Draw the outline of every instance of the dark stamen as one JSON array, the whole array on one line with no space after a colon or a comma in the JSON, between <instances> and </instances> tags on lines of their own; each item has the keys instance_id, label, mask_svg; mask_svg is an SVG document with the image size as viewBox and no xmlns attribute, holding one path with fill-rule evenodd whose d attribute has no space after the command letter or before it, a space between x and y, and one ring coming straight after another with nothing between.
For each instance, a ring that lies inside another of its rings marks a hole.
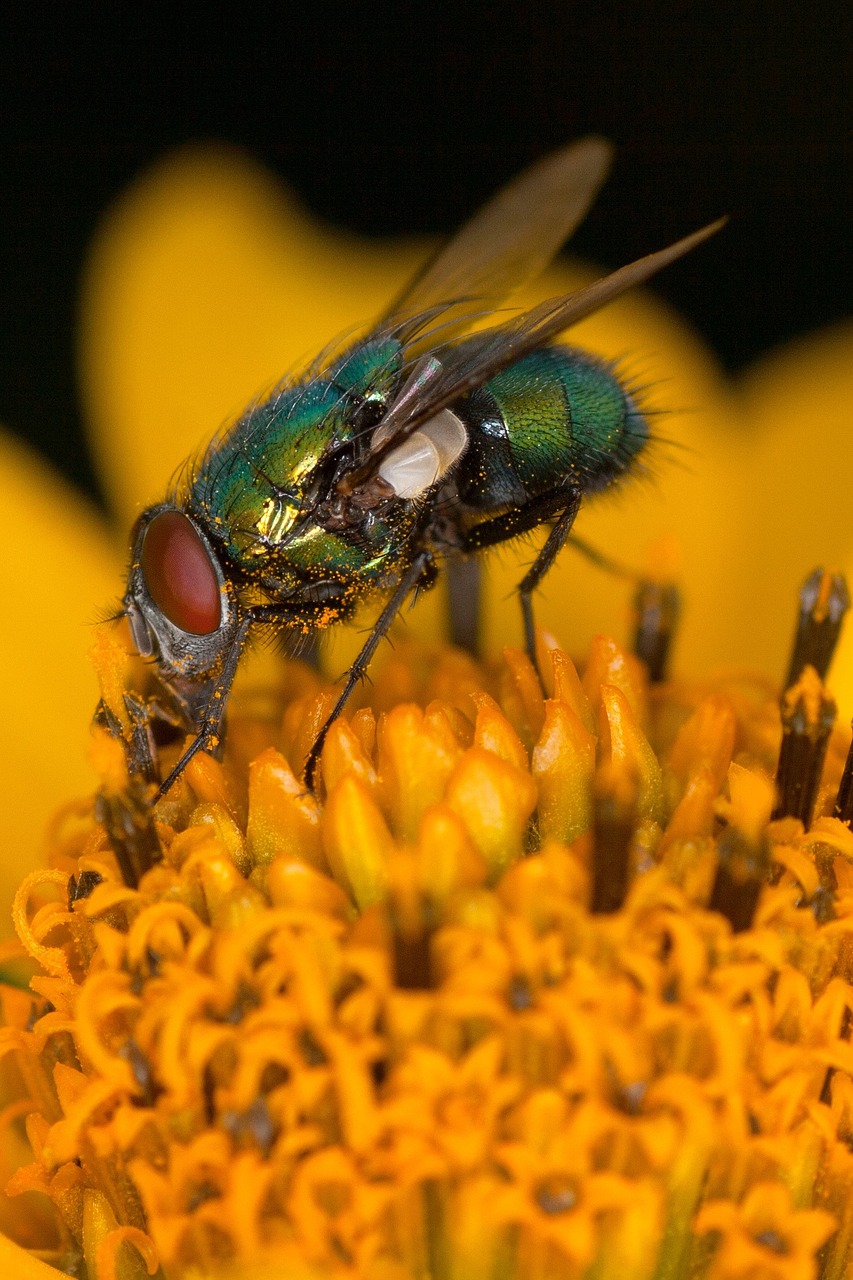
<instances>
[{"instance_id":1,"label":"dark stamen","mask_svg":"<svg viewBox=\"0 0 853 1280\"><path fill-rule=\"evenodd\" d=\"M68 903L69 910L71 910L74 902L87 899L98 884L102 883L103 877L97 872L90 870L82 870L78 878L72 875L69 882Z\"/></svg>"},{"instance_id":2,"label":"dark stamen","mask_svg":"<svg viewBox=\"0 0 853 1280\"><path fill-rule=\"evenodd\" d=\"M844 576L818 568L805 581L800 592L800 609L792 655L785 685L786 689L796 683L806 665L814 667L821 679L825 679L838 639L844 616L851 603Z\"/></svg>"},{"instance_id":3,"label":"dark stamen","mask_svg":"<svg viewBox=\"0 0 853 1280\"><path fill-rule=\"evenodd\" d=\"M834 816L849 825L853 822L853 741L848 752L838 791L834 812Z\"/></svg>"},{"instance_id":4,"label":"dark stamen","mask_svg":"<svg viewBox=\"0 0 853 1280\"><path fill-rule=\"evenodd\" d=\"M513 1010L518 1011L529 1009L534 1004L534 994L530 979L524 974L516 974L510 981L507 992L508 1002Z\"/></svg>"},{"instance_id":5,"label":"dark stamen","mask_svg":"<svg viewBox=\"0 0 853 1280\"><path fill-rule=\"evenodd\" d=\"M297 1038L298 1048L306 1064L310 1067L323 1066L329 1062L325 1050L308 1027L302 1029Z\"/></svg>"},{"instance_id":6,"label":"dark stamen","mask_svg":"<svg viewBox=\"0 0 853 1280\"><path fill-rule=\"evenodd\" d=\"M224 1111L221 1120L222 1126L239 1147L257 1146L264 1155L268 1155L277 1135L278 1129L265 1098L256 1098L246 1110L241 1112L231 1109Z\"/></svg>"},{"instance_id":7,"label":"dark stamen","mask_svg":"<svg viewBox=\"0 0 853 1280\"><path fill-rule=\"evenodd\" d=\"M835 904L838 892L838 883L834 868L837 851L833 846L818 843L813 846L814 863L819 875L819 885L810 897L808 905L820 925L835 919Z\"/></svg>"},{"instance_id":8,"label":"dark stamen","mask_svg":"<svg viewBox=\"0 0 853 1280\"><path fill-rule=\"evenodd\" d=\"M732 827L723 832L718 843L719 860L708 908L726 916L735 932L741 932L751 927L760 892L767 879L770 863L769 848L764 840L758 843L750 840L736 828Z\"/></svg>"},{"instance_id":9,"label":"dark stamen","mask_svg":"<svg viewBox=\"0 0 853 1280\"><path fill-rule=\"evenodd\" d=\"M124 881L130 888L137 888L142 874L162 858L160 843L153 821L148 788L136 779L131 779L127 787L119 793L109 794L103 791L96 798L95 817L104 827Z\"/></svg>"},{"instance_id":10,"label":"dark stamen","mask_svg":"<svg viewBox=\"0 0 853 1280\"><path fill-rule=\"evenodd\" d=\"M788 1254L788 1248L787 1243L779 1233L773 1230L767 1230L760 1233L754 1237L756 1243L764 1246L775 1254L784 1255Z\"/></svg>"},{"instance_id":11,"label":"dark stamen","mask_svg":"<svg viewBox=\"0 0 853 1280\"><path fill-rule=\"evenodd\" d=\"M535 1201L544 1214L557 1215L569 1212L576 1206L578 1197L576 1188L570 1179L557 1175L553 1175L539 1182L535 1192Z\"/></svg>"},{"instance_id":12,"label":"dark stamen","mask_svg":"<svg viewBox=\"0 0 853 1280\"><path fill-rule=\"evenodd\" d=\"M836 702L826 692L817 671L811 665L807 665L794 685L784 693L781 707L783 738L776 778L778 801L772 815L774 819L786 816L799 818L807 829L810 823L819 783L828 740L836 715Z\"/></svg>"},{"instance_id":13,"label":"dark stamen","mask_svg":"<svg viewBox=\"0 0 853 1280\"><path fill-rule=\"evenodd\" d=\"M666 677L668 664L674 632L679 618L681 603L680 592L675 584L646 581L640 584L634 598L635 624L633 643L633 651L647 666L652 683L661 683Z\"/></svg>"},{"instance_id":14,"label":"dark stamen","mask_svg":"<svg viewBox=\"0 0 853 1280\"><path fill-rule=\"evenodd\" d=\"M446 577L449 600L450 643L465 649L476 657L480 654L480 627L482 607L482 567L479 561L473 557L448 560Z\"/></svg>"},{"instance_id":15,"label":"dark stamen","mask_svg":"<svg viewBox=\"0 0 853 1280\"><path fill-rule=\"evenodd\" d=\"M394 969L396 985L401 989L410 990L425 989L431 987L431 934L427 932L413 937L404 935L395 930L393 940Z\"/></svg>"},{"instance_id":16,"label":"dark stamen","mask_svg":"<svg viewBox=\"0 0 853 1280\"><path fill-rule=\"evenodd\" d=\"M592 913L609 913L617 911L624 901L630 882L630 849L636 821L636 783L622 771L606 764L598 770L593 780L593 878L590 907Z\"/></svg>"},{"instance_id":17,"label":"dark stamen","mask_svg":"<svg viewBox=\"0 0 853 1280\"><path fill-rule=\"evenodd\" d=\"M141 1105L147 1107L153 1106L158 1096L164 1091L163 1086L158 1083L154 1076L152 1065L137 1043L131 1037L119 1050L119 1056L129 1063L135 1080L141 1092L141 1098L133 1100L135 1105Z\"/></svg>"}]
</instances>

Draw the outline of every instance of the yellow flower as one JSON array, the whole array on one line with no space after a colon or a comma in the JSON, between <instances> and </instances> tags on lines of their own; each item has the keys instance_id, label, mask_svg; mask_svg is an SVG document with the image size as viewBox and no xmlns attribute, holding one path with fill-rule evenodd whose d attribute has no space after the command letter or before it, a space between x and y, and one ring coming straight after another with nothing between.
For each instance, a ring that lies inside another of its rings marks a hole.
<instances>
[{"instance_id":1,"label":"yellow flower","mask_svg":"<svg viewBox=\"0 0 853 1280\"><path fill-rule=\"evenodd\" d=\"M120 587L95 522L34 463L9 453L3 538L15 627L4 743L8 876L18 933L39 971L29 992L3 987L3 1148L11 1198L0 1203L0 1251L13 1275L50 1276L37 1256L98 1280L148 1273L207 1275L221 1267L279 1275L414 1276L786 1276L845 1275L851 1232L850 892L853 836L831 815L847 748L843 731L831 736L813 823L800 791L828 704L817 677L806 672L785 709L781 814L770 821L781 731L773 686L737 673L651 688L637 663L599 629L623 633L623 590L565 557L543 605L545 699L526 658L514 649L486 664L403 640L326 744L320 802L302 793L297 774L329 696L321 680L294 663L235 692L224 765L200 756L153 814L147 797L126 787L119 744L99 735L92 751L107 825L83 801L56 821L44 870L31 831L65 790L89 791L74 750L97 694L86 688L78 619ZM415 254L345 243L309 223L240 158L209 151L169 162L125 199L93 252L81 329L89 414L123 522L164 489L170 468L264 384L393 297ZM586 518L579 532L609 550L679 532L688 597L679 670L748 659L782 675L793 587L818 560L848 558L840 433L828 476L796 428L834 420L851 376L842 334L728 389L697 342L650 300L630 298L577 328L577 341L614 356L635 353L652 405L697 409L660 430L693 451L686 472L659 446L659 481ZM491 635L516 635L517 620L501 600L520 573L509 555L491 573L487 613ZM124 660L106 637L97 656L102 685L115 708ZM426 600L424 629L439 629L440 601ZM547 631L584 656L582 676ZM353 650L340 638L328 661L340 667ZM544 288L568 287L561 267Z\"/></svg>"}]
</instances>

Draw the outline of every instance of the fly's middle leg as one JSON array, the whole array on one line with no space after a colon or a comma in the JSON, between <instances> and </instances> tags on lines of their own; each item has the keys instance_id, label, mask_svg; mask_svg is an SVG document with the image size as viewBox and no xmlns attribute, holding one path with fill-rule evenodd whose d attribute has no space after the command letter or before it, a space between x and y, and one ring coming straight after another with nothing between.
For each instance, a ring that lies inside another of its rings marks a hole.
<instances>
[{"instance_id":1,"label":"fly's middle leg","mask_svg":"<svg viewBox=\"0 0 853 1280\"><path fill-rule=\"evenodd\" d=\"M535 628L533 612L532 595L550 568L566 541L576 518L580 504L580 494L577 492L572 503L566 507L551 529L547 538L530 568L518 585L519 598L521 607L526 651L542 684L542 678L537 659L535 641Z\"/></svg>"},{"instance_id":2,"label":"fly's middle leg","mask_svg":"<svg viewBox=\"0 0 853 1280\"><path fill-rule=\"evenodd\" d=\"M525 649L541 679L536 657L532 594L552 565L557 555L568 538L580 507L582 495L580 489L561 489L536 497L523 506L484 521L469 531L463 549L468 552L495 545L532 530L547 520L556 519L546 541L518 586L524 633Z\"/></svg>"}]
</instances>

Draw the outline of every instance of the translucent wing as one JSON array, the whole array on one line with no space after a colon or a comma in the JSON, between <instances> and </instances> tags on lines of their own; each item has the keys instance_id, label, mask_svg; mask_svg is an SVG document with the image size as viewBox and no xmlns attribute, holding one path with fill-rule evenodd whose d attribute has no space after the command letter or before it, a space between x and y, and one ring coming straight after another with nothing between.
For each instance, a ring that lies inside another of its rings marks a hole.
<instances>
[{"instance_id":1,"label":"translucent wing","mask_svg":"<svg viewBox=\"0 0 853 1280\"><path fill-rule=\"evenodd\" d=\"M547 301L502 325L477 332L459 342L433 347L431 354L415 363L400 393L372 434L369 459L342 479L339 486L342 492L352 492L374 475L384 456L418 426L507 367L538 348L630 288L642 283L720 230L725 223L725 217L655 253L649 254L570 294Z\"/></svg>"},{"instance_id":2,"label":"translucent wing","mask_svg":"<svg viewBox=\"0 0 853 1280\"><path fill-rule=\"evenodd\" d=\"M594 136L583 139L540 160L517 177L475 214L394 302L378 328L395 330L407 344L416 341L416 333L423 325L424 316L440 312L440 335L443 342L455 337L479 315L493 309L509 293L540 273L585 216L608 172L612 151L607 141Z\"/></svg>"}]
</instances>

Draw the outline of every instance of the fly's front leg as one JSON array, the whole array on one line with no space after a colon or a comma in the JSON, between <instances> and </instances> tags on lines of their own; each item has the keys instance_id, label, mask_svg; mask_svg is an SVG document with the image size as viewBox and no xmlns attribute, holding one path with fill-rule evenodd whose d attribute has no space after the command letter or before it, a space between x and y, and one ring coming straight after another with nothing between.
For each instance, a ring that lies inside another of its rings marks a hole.
<instances>
[{"instance_id":1,"label":"fly's front leg","mask_svg":"<svg viewBox=\"0 0 853 1280\"><path fill-rule=\"evenodd\" d=\"M184 752L158 791L157 798L161 798L175 783L198 752L215 750L221 740L228 696L235 677L240 657L251 627L256 623L255 610L248 610L242 619L217 675L213 681L197 726L197 736Z\"/></svg>"},{"instance_id":2,"label":"fly's front leg","mask_svg":"<svg viewBox=\"0 0 853 1280\"><path fill-rule=\"evenodd\" d=\"M124 705L129 726L128 732L114 713L102 699L98 704L94 718L95 725L106 729L110 736L122 743L128 778L140 780L145 784L159 783L160 778L150 712L145 701L133 693L124 692Z\"/></svg>"},{"instance_id":3,"label":"fly's front leg","mask_svg":"<svg viewBox=\"0 0 853 1280\"><path fill-rule=\"evenodd\" d=\"M105 785L100 788L95 801L95 814L105 831L121 875L127 885L136 888L142 875L162 856L158 837L152 818L150 803L150 786L160 780L152 729L147 704L133 693L124 693L124 702L128 726L123 726L104 701L100 701L94 721L122 744L127 771L127 783L120 789ZM86 896L101 878L97 876L89 889L85 887L83 878L93 873L84 872L75 884L73 900Z\"/></svg>"},{"instance_id":4,"label":"fly's front leg","mask_svg":"<svg viewBox=\"0 0 853 1280\"><path fill-rule=\"evenodd\" d=\"M466 539L465 550L473 550L487 547L532 530L545 521L557 517L542 548L518 586L526 651L541 680L535 649L535 631L532 603L532 594L550 568L569 535L580 507L582 495L578 489L563 489L540 496L524 506L485 521L470 531Z\"/></svg>"},{"instance_id":5,"label":"fly's front leg","mask_svg":"<svg viewBox=\"0 0 853 1280\"><path fill-rule=\"evenodd\" d=\"M308 790L314 793L317 766L328 731L341 713L357 685L366 674L369 664L380 641L386 634L405 601L434 566L432 554L426 549L417 554L402 576L372 629L365 643L348 672L344 686L331 712L312 745L305 764L304 779Z\"/></svg>"},{"instance_id":6,"label":"fly's front leg","mask_svg":"<svg viewBox=\"0 0 853 1280\"><path fill-rule=\"evenodd\" d=\"M206 692L197 726L197 735L182 755L158 791L158 798L162 797L178 779L198 751L214 751L221 743L227 702L246 640L252 627L291 621L293 616L292 604L286 603L281 605L271 604L256 605L246 609L216 677L210 684L210 691ZM314 606L318 614L327 612L329 606L324 602L316 602Z\"/></svg>"}]
</instances>

